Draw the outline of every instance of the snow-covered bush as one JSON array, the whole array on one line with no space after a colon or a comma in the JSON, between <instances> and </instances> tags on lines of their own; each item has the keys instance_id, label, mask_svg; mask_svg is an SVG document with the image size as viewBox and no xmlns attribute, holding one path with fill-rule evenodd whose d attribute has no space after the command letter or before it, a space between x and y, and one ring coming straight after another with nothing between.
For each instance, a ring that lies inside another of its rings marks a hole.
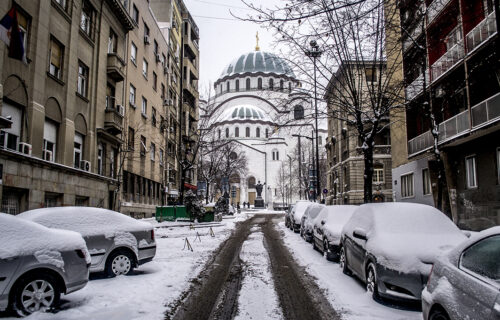
<instances>
[{"instance_id":1,"label":"snow-covered bush","mask_svg":"<svg viewBox=\"0 0 500 320\"><path fill-rule=\"evenodd\" d=\"M187 212L189 213L192 219L196 220L201 218L205 215L205 211L206 212L201 200L190 190L189 190L185 193L184 198L184 204L186 207Z\"/></svg>"},{"instance_id":2,"label":"snow-covered bush","mask_svg":"<svg viewBox=\"0 0 500 320\"><path fill-rule=\"evenodd\" d=\"M227 199L224 197L220 197L217 201L215 205L215 213L220 214L226 214L229 212L229 208Z\"/></svg>"}]
</instances>

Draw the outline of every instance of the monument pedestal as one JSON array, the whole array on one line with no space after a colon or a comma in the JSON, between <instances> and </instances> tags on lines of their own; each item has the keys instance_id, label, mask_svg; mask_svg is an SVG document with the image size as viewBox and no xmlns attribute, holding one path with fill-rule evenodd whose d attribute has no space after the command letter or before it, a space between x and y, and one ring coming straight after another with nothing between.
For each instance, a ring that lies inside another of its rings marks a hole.
<instances>
[{"instance_id":1,"label":"monument pedestal","mask_svg":"<svg viewBox=\"0 0 500 320\"><path fill-rule=\"evenodd\" d=\"M257 197L255 200L254 204L254 208L265 208L264 201L262 198L263 197Z\"/></svg>"}]
</instances>

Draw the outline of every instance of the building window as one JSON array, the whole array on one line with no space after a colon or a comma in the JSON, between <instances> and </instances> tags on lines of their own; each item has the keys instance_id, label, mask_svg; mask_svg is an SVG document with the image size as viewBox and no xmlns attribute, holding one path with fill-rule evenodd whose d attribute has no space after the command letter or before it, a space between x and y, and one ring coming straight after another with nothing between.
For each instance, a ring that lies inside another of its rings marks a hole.
<instances>
[{"instance_id":1,"label":"building window","mask_svg":"<svg viewBox=\"0 0 500 320\"><path fill-rule=\"evenodd\" d=\"M260 128L256 128L256 137L259 138L260 136Z\"/></svg>"},{"instance_id":2,"label":"building window","mask_svg":"<svg viewBox=\"0 0 500 320\"><path fill-rule=\"evenodd\" d=\"M226 84L226 89L228 93L230 90L230 83L229 80Z\"/></svg>"},{"instance_id":3,"label":"building window","mask_svg":"<svg viewBox=\"0 0 500 320\"><path fill-rule=\"evenodd\" d=\"M21 132L23 115L23 110L15 106L8 104L4 99L2 109L2 117L10 117L12 122L11 128L5 128L0 131L0 145L4 148L12 149L13 150L17 150L19 141L21 136Z\"/></svg>"},{"instance_id":4,"label":"building window","mask_svg":"<svg viewBox=\"0 0 500 320\"><path fill-rule=\"evenodd\" d=\"M143 60L143 66L142 71L143 75L147 80L148 74L148 63L144 58Z\"/></svg>"},{"instance_id":5,"label":"building window","mask_svg":"<svg viewBox=\"0 0 500 320\"><path fill-rule=\"evenodd\" d=\"M239 137L239 127L236 127L235 130L235 137Z\"/></svg>"},{"instance_id":6,"label":"building window","mask_svg":"<svg viewBox=\"0 0 500 320\"><path fill-rule=\"evenodd\" d=\"M84 97L87 97L88 84L89 72L89 68L84 64L80 61L79 60L78 69L78 75L77 90L78 94L79 94Z\"/></svg>"},{"instance_id":7,"label":"building window","mask_svg":"<svg viewBox=\"0 0 500 320\"><path fill-rule=\"evenodd\" d=\"M144 21L144 35L145 39L147 36L148 38L150 34L150 30L146 23Z\"/></svg>"},{"instance_id":8,"label":"building window","mask_svg":"<svg viewBox=\"0 0 500 320\"><path fill-rule=\"evenodd\" d=\"M258 87L257 85L258 89L262 89L262 78L258 78Z\"/></svg>"},{"instance_id":9,"label":"building window","mask_svg":"<svg viewBox=\"0 0 500 320\"><path fill-rule=\"evenodd\" d=\"M164 164L164 150L160 148L159 151L159 162L160 166L163 166Z\"/></svg>"},{"instance_id":10,"label":"building window","mask_svg":"<svg viewBox=\"0 0 500 320\"><path fill-rule=\"evenodd\" d=\"M141 111L142 115L146 116L147 114L147 99L143 97L142 98L142 106Z\"/></svg>"},{"instance_id":11,"label":"building window","mask_svg":"<svg viewBox=\"0 0 500 320\"><path fill-rule=\"evenodd\" d=\"M272 160L274 161L278 161L279 159L279 151L275 149L272 152Z\"/></svg>"},{"instance_id":12,"label":"building window","mask_svg":"<svg viewBox=\"0 0 500 320\"><path fill-rule=\"evenodd\" d=\"M136 89L131 83L130 85L129 98L129 102L131 106L135 108L136 98Z\"/></svg>"},{"instance_id":13,"label":"building window","mask_svg":"<svg viewBox=\"0 0 500 320\"><path fill-rule=\"evenodd\" d=\"M161 96L162 100L166 99L165 92L166 94L165 90L165 86L162 82L161 85Z\"/></svg>"},{"instance_id":14,"label":"building window","mask_svg":"<svg viewBox=\"0 0 500 320\"><path fill-rule=\"evenodd\" d=\"M118 41L116 33L111 29L110 28L108 43L108 54L117 52L117 43Z\"/></svg>"},{"instance_id":15,"label":"building window","mask_svg":"<svg viewBox=\"0 0 500 320\"><path fill-rule=\"evenodd\" d=\"M274 81L271 77L269 80L269 89L272 90L274 89Z\"/></svg>"},{"instance_id":16,"label":"building window","mask_svg":"<svg viewBox=\"0 0 500 320\"><path fill-rule=\"evenodd\" d=\"M162 61L161 59L162 66L163 66L165 67L167 62L165 54L162 53Z\"/></svg>"},{"instance_id":17,"label":"building window","mask_svg":"<svg viewBox=\"0 0 500 320\"><path fill-rule=\"evenodd\" d=\"M235 82L235 91L237 91L238 93L239 89L239 81L238 78Z\"/></svg>"},{"instance_id":18,"label":"building window","mask_svg":"<svg viewBox=\"0 0 500 320\"><path fill-rule=\"evenodd\" d=\"M226 138L229 138L229 128L226 128L225 133L226 131Z\"/></svg>"},{"instance_id":19,"label":"building window","mask_svg":"<svg viewBox=\"0 0 500 320\"><path fill-rule=\"evenodd\" d=\"M135 140L134 142L135 136L135 130L133 128L129 127L128 132L128 149L130 150L134 150L134 146Z\"/></svg>"},{"instance_id":20,"label":"building window","mask_svg":"<svg viewBox=\"0 0 500 320\"><path fill-rule=\"evenodd\" d=\"M115 88L112 84L108 82L107 84L106 91L106 109L110 110L114 110L115 108Z\"/></svg>"},{"instance_id":21,"label":"building window","mask_svg":"<svg viewBox=\"0 0 500 320\"><path fill-rule=\"evenodd\" d=\"M135 23L138 24L139 17L139 13L138 9L134 3L132 11L132 18Z\"/></svg>"},{"instance_id":22,"label":"building window","mask_svg":"<svg viewBox=\"0 0 500 320\"><path fill-rule=\"evenodd\" d=\"M28 52L28 46L29 28L31 20L31 18L26 14L24 12L21 8L17 7L17 16L19 29L21 33L23 45L25 52Z\"/></svg>"},{"instance_id":23,"label":"building window","mask_svg":"<svg viewBox=\"0 0 500 320\"><path fill-rule=\"evenodd\" d=\"M135 64L133 65L137 65L137 47L132 41L131 46L131 51L130 56L131 54L131 61Z\"/></svg>"},{"instance_id":24,"label":"building window","mask_svg":"<svg viewBox=\"0 0 500 320\"><path fill-rule=\"evenodd\" d=\"M93 27L94 13L95 11L91 4L90 4L88 0L84 0L82 4L81 22L80 25L81 30L88 36L92 39L93 33Z\"/></svg>"},{"instance_id":25,"label":"building window","mask_svg":"<svg viewBox=\"0 0 500 320\"><path fill-rule=\"evenodd\" d=\"M67 0L55 0L55 2L61 6L64 10L65 12L67 9Z\"/></svg>"},{"instance_id":26,"label":"building window","mask_svg":"<svg viewBox=\"0 0 500 320\"><path fill-rule=\"evenodd\" d=\"M151 161L153 161L154 163L155 159L155 144L153 143L151 143L150 150L150 155Z\"/></svg>"},{"instance_id":27,"label":"building window","mask_svg":"<svg viewBox=\"0 0 500 320\"><path fill-rule=\"evenodd\" d=\"M430 173L428 168L426 168L422 170L422 179L423 191L423 195L427 195L431 194L431 186Z\"/></svg>"},{"instance_id":28,"label":"building window","mask_svg":"<svg viewBox=\"0 0 500 320\"><path fill-rule=\"evenodd\" d=\"M153 70L153 85L152 85L154 90L157 91L157 75Z\"/></svg>"},{"instance_id":29,"label":"building window","mask_svg":"<svg viewBox=\"0 0 500 320\"><path fill-rule=\"evenodd\" d=\"M284 89L284 81L282 80L280 80L280 91L283 91Z\"/></svg>"},{"instance_id":30,"label":"building window","mask_svg":"<svg viewBox=\"0 0 500 320\"><path fill-rule=\"evenodd\" d=\"M152 125L155 126L156 126L157 121L156 116L156 110L153 106L152 108Z\"/></svg>"},{"instance_id":31,"label":"building window","mask_svg":"<svg viewBox=\"0 0 500 320\"><path fill-rule=\"evenodd\" d=\"M44 207L46 208L53 207L57 207L61 206L62 195L61 194L45 192Z\"/></svg>"},{"instance_id":32,"label":"building window","mask_svg":"<svg viewBox=\"0 0 500 320\"><path fill-rule=\"evenodd\" d=\"M53 38L51 38L50 42L50 53L49 72L51 75L59 79L62 77L62 68L63 62L64 48L62 44L58 41Z\"/></svg>"},{"instance_id":33,"label":"building window","mask_svg":"<svg viewBox=\"0 0 500 320\"><path fill-rule=\"evenodd\" d=\"M57 123L54 122L48 119L45 119L44 127L43 142L43 159L50 161L55 161L56 155L57 132Z\"/></svg>"},{"instance_id":34,"label":"building window","mask_svg":"<svg viewBox=\"0 0 500 320\"><path fill-rule=\"evenodd\" d=\"M296 105L294 108L294 118L295 120L299 120L304 118L304 108L300 105Z\"/></svg>"},{"instance_id":35,"label":"building window","mask_svg":"<svg viewBox=\"0 0 500 320\"><path fill-rule=\"evenodd\" d=\"M476 157L474 156L470 156L465 158L466 174L466 182L467 188L476 188L477 186L476 164Z\"/></svg>"},{"instance_id":36,"label":"building window","mask_svg":"<svg viewBox=\"0 0 500 320\"><path fill-rule=\"evenodd\" d=\"M376 74L376 70L375 67L369 67L365 69L365 72L366 80L368 83L377 82Z\"/></svg>"},{"instance_id":37,"label":"building window","mask_svg":"<svg viewBox=\"0 0 500 320\"><path fill-rule=\"evenodd\" d=\"M248 127L246 127L245 137L246 135L246 137L250 137L250 128Z\"/></svg>"},{"instance_id":38,"label":"building window","mask_svg":"<svg viewBox=\"0 0 500 320\"><path fill-rule=\"evenodd\" d=\"M140 142L141 143L140 148L140 154L141 156L145 156L146 154L146 149L147 151L146 144L146 137L141 135Z\"/></svg>"},{"instance_id":39,"label":"building window","mask_svg":"<svg viewBox=\"0 0 500 320\"><path fill-rule=\"evenodd\" d=\"M401 194L402 198L414 197L414 193L413 172L412 173L401 176Z\"/></svg>"},{"instance_id":40,"label":"building window","mask_svg":"<svg viewBox=\"0 0 500 320\"><path fill-rule=\"evenodd\" d=\"M269 136L269 130L267 127L265 130L265 137L268 138Z\"/></svg>"},{"instance_id":41,"label":"building window","mask_svg":"<svg viewBox=\"0 0 500 320\"><path fill-rule=\"evenodd\" d=\"M220 141L221 137L221 131L222 130L218 129L218 138Z\"/></svg>"},{"instance_id":42,"label":"building window","mask_svg":"<svg viewBox=\"0 0 500 320\"><path fill-rule=\"evenodd\" d=\"M373 175L372 179L373 183L383 183L384 181L384 170L383 165L379 164L375 164L373 170Z\"/></svg>"},{"instance_id":43,"label":"building window","mask_svg":"<svg viewBox=\"0 0 500 320\"><path fill-rule=\"evenodd\" d=\"M75 206L79 207L83 207L88 206L89 198L90 197L80 196L75 196Z\"/></svg>"},{"instance_id":44,"label":"building window","mask_svg":"<svg viewBox=\"0 0 500 320\"><path fill-rule=\"evenodd\" d=\"M74 167L76 168L80 168L80 162L82 161L83 157L82 158L83 150L83 146L84 138L82 134L75 132L74 141Z\"/></svg>"},{"instance_id":45,"label":"building window","mask_svg":"<svg viewBox=\"0 0 500 320\"><path fill-rule=\"evenodd\" d=\"M103 171L103 161L104 151L103 146L102 144L98 144L97 161L97 173L100 175L102 175Z\"/></svg>"},{"instance_id":46,"label":"building window","mask_svg":"<svg viewBox=\"0 0 500 320\"><path fill-rule=\"evenodd\" d=\"M159 54L158 51L158 42L155 40L154 39L153 52L155 56L155 60Z\"/></svg>"},{"instance_id":47,"label":"building window","mask_svg":"<svg viewBox=\"0 0 500 320\"><path fill-rule=\"evenodd\" d=\"M288 84L288 89L290 93L292 90L292 85L290 81Z\"/></svg>"},{"instance_id":48,"label":"building window","mask_svg":"<svg viewBox=\"0 0 500 320\"><path fill-rule=\"evenodd\" d=\"M251 88L251 82L250 78L247 78L246 81L246 90L250 90Z\"/></svg>"}]
</instances>

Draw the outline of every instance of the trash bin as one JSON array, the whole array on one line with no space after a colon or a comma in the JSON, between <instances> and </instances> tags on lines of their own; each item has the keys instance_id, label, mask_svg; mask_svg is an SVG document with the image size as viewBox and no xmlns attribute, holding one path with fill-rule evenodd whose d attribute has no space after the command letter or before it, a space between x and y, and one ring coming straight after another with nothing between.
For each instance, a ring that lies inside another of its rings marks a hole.
<instances>
[{"instance_id":1,"label":"trash bin","mask_svg":"<svg viewBox=\"0 0 500 320\"><path fill-rule=\"evenodd\" d=\"M185 206L176 206L175 209L175 219L185 219L189 220L190 218L190 217Z\"/></svg>"},{"instance_id":2,"label":"trash bin","mask_svg":"<svg viewBox=\"0 0 500 320\"><path fill-rule=\"evenodd\" d=\"M171 206L163 206L161 207L156 207L156 210L155 217L158 222L167 221L175 221L175 207Z\"/></svg>"}]
</instances>

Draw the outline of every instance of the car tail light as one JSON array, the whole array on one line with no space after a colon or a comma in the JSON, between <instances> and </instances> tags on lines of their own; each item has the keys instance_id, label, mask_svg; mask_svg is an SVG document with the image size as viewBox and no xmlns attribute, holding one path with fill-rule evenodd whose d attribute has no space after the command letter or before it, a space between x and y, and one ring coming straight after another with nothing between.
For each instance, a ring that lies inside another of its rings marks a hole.
<instances>
[{"instance_id":1,"label":"car tail light","mask_svg":"<svg viewBox=\"0 0 500 320\"><path fill-rule=\"evenodd\" d=\"M79 257L83 259L85 259L85 254L82 250L78 249L79 250L75 250L75 251L78 256Z\"/></svg>"},{"instance_id":2,"label":"car tail light","mask_svg":"<svg viewBox=\"0 0 500 320\"><path fill-rule=\"evenodd\" d=\"M151 240L155 241L153 240L155 240L154 233L154 229L152 229L151 232Z\"/></svg>"},{"instance_id":3,"label":"car tail light","mask_svg":"<svg viewBox=\"0 0 500 320\"><path fill-rule=\"evenodd\" d=\"M429 273L427 282L427 286L429 286L431 278L432 272L433 272L434 264L432 264L431 269Z\"/></svg>"}]
</instances>

